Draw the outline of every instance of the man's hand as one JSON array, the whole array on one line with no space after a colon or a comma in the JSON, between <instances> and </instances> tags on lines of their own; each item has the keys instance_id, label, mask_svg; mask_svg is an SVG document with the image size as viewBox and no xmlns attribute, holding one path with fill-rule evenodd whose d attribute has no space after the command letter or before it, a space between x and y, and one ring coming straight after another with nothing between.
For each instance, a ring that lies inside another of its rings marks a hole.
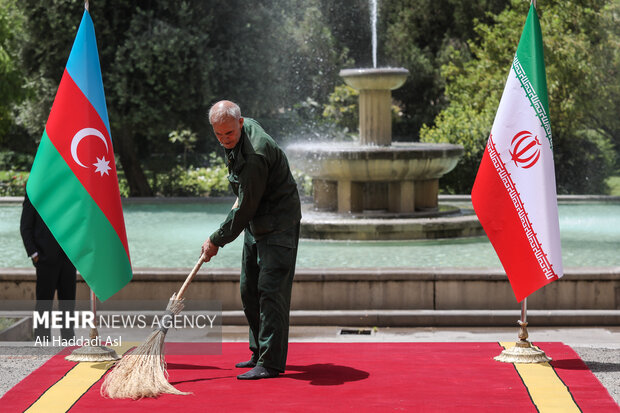
<instances>
[{"instance_id":1,"label":"man's hand","mask_svg":"<svg viewBox=\"0 0 620 413\"><path fill-rule=\"evenodd\" d=\"M203 257L203 261L205 262L209 262L212 257L216 255L219 249L219 247L212 243L209 237L203 244L201 250L201 256Z\"/></svg>"}]
</instances>

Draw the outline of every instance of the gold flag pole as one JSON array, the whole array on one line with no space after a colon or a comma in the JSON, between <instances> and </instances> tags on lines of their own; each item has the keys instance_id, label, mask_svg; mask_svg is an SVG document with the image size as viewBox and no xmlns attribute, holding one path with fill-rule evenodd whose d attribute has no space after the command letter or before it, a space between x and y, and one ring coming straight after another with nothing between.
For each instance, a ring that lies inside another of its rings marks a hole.
<instances>
[{"instance_id":1,"label":"gold flag pole","mask_svg":"<svg viewBox=\"0 0 620 413\"><path fill-rule=\"evenodd\" d=\"M494 358L496 361L511 363L543 363L553 360L537 347L532 345L527 339L528 338L527 325L527 297L521 302L521 318L518 322L520 328L518 336L519 340L514 346L507 348L499 355Z\"/></svg>"}]
</instances>

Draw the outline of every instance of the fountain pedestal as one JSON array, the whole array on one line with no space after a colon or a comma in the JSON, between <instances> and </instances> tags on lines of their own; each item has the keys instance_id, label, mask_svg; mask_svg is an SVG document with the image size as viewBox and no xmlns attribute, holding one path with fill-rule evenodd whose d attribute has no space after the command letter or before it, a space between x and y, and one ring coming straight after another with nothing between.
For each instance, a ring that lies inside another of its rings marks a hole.
<instances>
[{"instance_id":1,"label":"fountain pedestal","mask_svg":"<svg viewBox=\"0 0 620 413\"><path fill-rule=\"evenodd\" d=\"M365 145L379 145L388 146L392 143L391 91L400 87L404 84L408 75L408 70L401 68L383 68L379 69L344 69L340 71L340 75L348 85L359 91L359 122L360 144Z\"/></svg>"}]
</instances>

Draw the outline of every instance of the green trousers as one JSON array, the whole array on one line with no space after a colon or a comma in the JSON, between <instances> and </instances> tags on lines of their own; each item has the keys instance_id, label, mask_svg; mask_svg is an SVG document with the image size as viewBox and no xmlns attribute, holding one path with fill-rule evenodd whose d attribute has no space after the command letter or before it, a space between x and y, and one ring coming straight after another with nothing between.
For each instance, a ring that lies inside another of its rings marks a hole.
<instances>
[{"instance_id":1,"label":"green trousers","mask_svg":"<svg viewBox=\"0 0 620 413\"><path fill-rule=\"evenodd\" d=\"M289 318L292 285L295 270L299 233L299 225L286 231L267 235L256 241L249 229L245 230L240 286L243 309L249 324L249 345L252 352L252 360L258 364L281 372L285 370L288 346Z\"/></svg>"}]
</instances>

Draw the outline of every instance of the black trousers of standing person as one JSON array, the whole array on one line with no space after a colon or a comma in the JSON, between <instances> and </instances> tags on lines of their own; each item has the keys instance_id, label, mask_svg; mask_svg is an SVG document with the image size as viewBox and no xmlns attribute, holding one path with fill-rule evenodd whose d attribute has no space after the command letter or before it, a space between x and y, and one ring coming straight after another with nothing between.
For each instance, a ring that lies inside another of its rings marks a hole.
<instances>
[{"instance_id":1,"label":"black trousers of standing person","mask_svg":"<svg viewBox=\"0 0 620 413\"><path fill-rule=\"evenodd\" d=\"M60 303L58 309L64 314L66 312L73 312L75 309L76 285L76 269L65 254L61 252L60 256L53 260L40 261L35 264L37 281L36 284L36 305L35 310L41 314L52 310L53 303L55 292ZM71 326L60 329L62 339L68 340L74 336L74 330ZM36 337L45 337L50 338L50 329L45 327L37 327L34 333ZM62 321L64 326L64 318Z\"/></svg>"}]
</instances>

